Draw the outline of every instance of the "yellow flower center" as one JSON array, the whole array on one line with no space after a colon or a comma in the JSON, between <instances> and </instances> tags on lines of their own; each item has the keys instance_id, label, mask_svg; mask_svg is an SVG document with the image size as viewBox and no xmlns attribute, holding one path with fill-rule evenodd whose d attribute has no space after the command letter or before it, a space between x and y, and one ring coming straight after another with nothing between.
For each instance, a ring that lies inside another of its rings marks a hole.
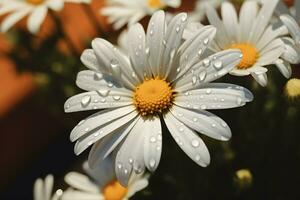
<instances>
[{"instance_id":1,"label":"yellow flower center","mask_svg":"<svg viewBox=\"0 0 300 200\"><path fill-rule=\"evenodd\" d=\"M289 96L287 97L293 98L300 97L300 79L293 78L295 79L290 79L287 83L285 87L286 93Z\"/></svg>"},{"instance_id":2,"label":"yellow flower center","mask_svg":"<svg viewBox=\"0 0 300 200\"><path fill-rule=\"evenodd\" d=\"M114 180L105 186L102 190L103 195L105 200L121 200L126 196L127 192L127 188L123 187L118 181Z\"/></svg>"},{"instance_id":3,"label":"yellow flower center","mask_svg":"<svg viewBox=\"0 0 300 200\"><path fill-rule=\"evenodd\" d=\"M169 83L164 80L159 79L155 78L155 79L146 80L136 88L133 99L134 99L134 104L139 112L142 116L152 115L161 113L167 109L171 106L174 98L174 93Z\"/></svg>"},{"instance_id":4,"label":"yellow flower center","mask_svg":"<svg viewBox=\"0 0 300 200\"><path fill-rule=\"evenodd\" d=\"M162 0L148 0L148 6L153 9L161 9L165 7L167 6L162 2L160 1Z\"/></svg>"},{"instance_id":5,"label":"yellow flower center","mask_svg":"<svg viewBox=\"0 0 300 200\"><path fill-rule=\"evenodd\" d=\"M27 2L31 4L38 5L44 2L44 0L26 0Z\"/></svg>"},{"instance_id":6,"label":"yellow flower center","mask_svg":"<svg viewBox=\"0 0 300 200\"><path fill-rule=\"evenodd\" d=\"M237 66L238 69L247 69L253 66L257 60L259 56L257 49L252 45L248 43L242 43L238 44L233 44L227 49L238 49L242 51L243 57L239 64Z\"/></svg>"}]
</instances>

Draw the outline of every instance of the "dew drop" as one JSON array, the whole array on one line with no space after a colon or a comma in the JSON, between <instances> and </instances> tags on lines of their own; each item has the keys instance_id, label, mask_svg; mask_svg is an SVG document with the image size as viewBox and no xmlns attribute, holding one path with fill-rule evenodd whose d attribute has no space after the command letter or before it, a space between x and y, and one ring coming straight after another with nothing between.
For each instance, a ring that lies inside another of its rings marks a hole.
<instances>
[{"instance_id":1,"label":"dew drop","mask_svg":"<svg viewBox=\"0 0 300 200\"><path fill-rule=\"evenodd\" d=\"M203 110L207 109L207 106L203 104L204 105L202 105L199 107Z\"/></svg>"},{"instance_id":2,"label":"dew drop","mask_svg":"<svg viewBox=\"0 0 300 200\"><path fill-rule=\"evenodd\" d=\"M194 86L197 82L197 78L198 77L194 76L192 78L192 83Z\"/></svg>"},{"instance_id":3,"label":"dew drop","mask_svg":"<svg viewBox=\"0 0 300 200\"><path fill-rule=\"evenodd\" d=\"M105 97L107 97L110 91L111 90L98 90L97 92L100 96Z\"/></svg>"},{"instance_id":4,"label":"dew drop","mask_svg":"<svg viewBox=\"0 0 300 200\"><path fill-rule=\"evenodd\" d=\"M162 140L162 135L160 134L157 135L157 140L160 141Z\"/></svg>"},{"instance_id":5,"label":"dew drop","mask_svg":"<svg viewBox=\"0 0 300 200\"><path fill-rule=\"evenodd\" d=\"M123 167L121 166L123 165L119 164L116 166L120 169Z\"/></svg>"},{"instance_id":6,"label":"dew drop","mask_svg":"<svg viewBox=\"0 0 300 200\"><path fill-rule=\"evenodd\" d=\"M210 60L208 59L204 59L203 62L204 66L207 67L210 65Z\"/></svg>"},{"instance_id":7,"label":"dew drop","mask_svg":"<svg viewBox=\"0 0 300 200\"><path fill-rule=\"evenodd\" d=\"M204 81L206 77L207 74L206 71L203 71L199 73L199 79L200 81Z\"/></svg>"},{"instance_id":8,"label":"dew drop","mask_svg":"<svg viewBox=\"0 0 300 200\"><path fill-rule=\"evenodd\" d=\"M180 132L183 132L184 130L183 126L182 128L181 126L179 129Z\"/></svg>"},{"instance_id":9,"label":"dew drop","mask_svg":"<svg viewBox=\"0 0 300 200\"><path fill-rule=\"evenodd\" d=\"M207 38L202 42L206 45L209 43L209 39Z\"/></svg>"},{"instance_id":10,"label":"dew drop","mask_svg":"<svg viewBox=\"0 0 300 200\"><path fill-rule=\"evenodd\" d=\"M153 36L154 32L153 30L150 30L150 35Z\"/></svg>"},{"instance_id":11,"label":"dew drop","mask_svg":"<svg viewBox=\"0 0 300 200\"><path fill-rule=\"evenodd\" d=\"M200 143L198 140L194 139L193 141L192 139L191 145L196 148L197 147L199 147Z\"/></svg>"},{"instance_id":12,"label":"dew drop","mask_svg":"<svg viewBox=\"0 0 300 200\"><path fill-rule=\"evenodd\" d=\"M239 96L237 99L237 105L242 105L242 103L243 103L241 98Z\"/></svg>"},{"instance_id":13,"label":"dew drop","mask_svg":"<svg viewBox=\"0 0 300 200\"><path fill-rule=\"evenodd\" d=\"M133 164L133 159L131 158L129 158L129 163L132 164Z\"/></svg>"},{"instance_id":14,"label":"dew drop","mask_svg":"<svg viewBox=\"0 0 300 200\"><path fill-rule=\"evenodd\" d=\"M84 107L88 106L88 105L91 101L91 96L89 95L87 95L83 97L81 101L81 105Z\"/></svg>"},{"instance_id":15,"label":"dew drop","mask_svg":"<svg viewBox=\"0 0 300 200\"><path fill-rule=\"evenodd\" d=\"M200 157L201 159L200 155L196 155L195 159L196 161L200 161Z\"/></svg>"},{"instance_id":16,"label":"dew drop","mask_svg":"<svg viewBox=\"0 0 300 200\"><path fill-rule=\"evenodd\" d=\"M193 121L196 122L198 121L198 118L195 117L194 119L193 117Z\"/></svg>"},{"instance_id":17,"label":"dew drop","mask_svg":"<svg viewBox=\"0 0 300 200\"><path fill-rule=\"evenodd\" d=\"M155 167L156 161L154 159L150 159L149 164L151 168Z\"/></svg>"},{"instance_id":18,"label":"dew drop","mask_svg":"<svg viewBox=\"0 0 300 200\"><path fill-rule=\"evenodd\" d=\"M215 60L213 64L216 69L220 69L224 66L223 65L222 61L218 60L216 62Z\"/></svg>"},{"instance_id":19,"label":"dew drop","mask_svg":"<svg viewBox=\"0 0 300 200\"><path fill-rule=\"evenodd\" d=\"M116 101L119 101L121 98L121 96L116 95L114 97L113 95L113 99Z\"/></svg>"},{"instance_id":20,"label":"dew drop","mask_svg":"<svg viewBox=\"0 0 300 200\"><path fill-rule=\"evenodd\" d=\"M179 33L180 29L180 27L178 25L176 28L176 32Z\"/></svg>"},{"instance_id":21,"label":"dew drop","mask_svg":"<svg viewBox=\"0 0 300 200\"><path fill-rule=\"evenodd\" d=\"M211 92L211 89L207 89L206 92L206 94L211 94L212 90Z\"/></svg>"},{"instance_id":22,"label":"dew drop","mask_svg":"<svg viewBox=\"0 0 300 200\"><path fill-rule=\"evenodd\" d=\"M156 142L156 138L155 137L151 137L150 140L151 143L155 143Z\"/></svg>"},{"instance_id":23,"label":"dew drop","mask_svg":"<svg viewBox=\"0 0 300 200\"><path fill-rule=\"evenodd\" d=\"M103 78L103 74L97 72L95 73L94 74L94 79L99 81L100 80Z\"/></svg>"}]
</instances>

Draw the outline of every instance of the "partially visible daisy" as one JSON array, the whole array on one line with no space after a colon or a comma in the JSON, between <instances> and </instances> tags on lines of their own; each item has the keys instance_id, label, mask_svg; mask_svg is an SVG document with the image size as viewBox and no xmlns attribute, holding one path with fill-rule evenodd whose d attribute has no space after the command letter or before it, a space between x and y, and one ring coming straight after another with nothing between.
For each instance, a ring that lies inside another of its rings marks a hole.
<instances>
[{"instance_id":1,"label":"partially visible daisy","mask_svg":"<svg viewBox=\"0 0 300 200\"><path fill-rule=\"evenodd\" d=\"M165 122L171 134L177 143L190 158L201 166L207 166L210 162L210 156L207 148L202 139L198 136L197 132L222 141L228 140L231 136L230 128L224 121L206 110L224 109L242 106L254 98L249 90L239 86L225 83L210 83L231 71L241 60L242 56L240 50L225 50L205 58L203 54L215 35L216 29L211 26L206 26L197 31L192 37L184 42L182 35L187 23L187 14L183 13L176 15L167 25L164 11L158 11L151 17L146 34L141 24L137 24L130 26L126 36L125 55L107 41L99 38L92 41L92 49L85 50L80 59L89 69L78 74L76 84L87 92L69 98L65 104L65 112L104 109L80 122L72 131L70 137L71 141L77 141L75 147L75 153L80 154L90 146L93 145L89 158L89 162L92 167L100 160L104 159L113 152L117 152L115 164L116 175L121 184L126 186L132 174L138 174L144 172L146 168L152 172L156 169L160 160L162 148L162 134L161 121Z\"/></svg>"},{"instance_id":2,"label":"partially visible daisy","mask_svg":"<svg viewBox=\"0 0 300 200\"><path fill-rule=\"evenodd\" d=\"M39 178L39 179L36 180L34 184L34 200L60 200L62 195L63 195L63 191L59 189L53 195L53 191L54 178L52 175L48 175L44 180Z\"/></svg>"},{"instance_id":3,"label":"partially visible daisy","mask_svg":"<svg viewBox=\"0 0 300 200\"><path fill-rule=\"evenodd\" d=\"M206 14L206 8L207 4L209 4L214 7L217 8L219 7L224 0L197 0L196 3L195 9L191 12L189 14L190 21L202 21L204 18Z\"/></svg>"},{"instance_id":4,"label":"partially visible daisy","mask_svg":"<svg viewBox=\"0 0 300 200\"><path fill-rule=\"evenodd\" d=\"M120 0L106 0L107 2L107 7L104 8L100 10L100 13L108 17L108 21L112 24L115 29L119 29L125 25L128 24L133 24L139 21L143 18L148 15L152 15L155 11L169 7L176 8L180 6L181 4L181 0L132 0L128 1Z\"/></svg>"},{"instance_id":5,"label":"partially visible daisy","mask_svg":"<svg viewBox=\"0 0 300 200\"><path fill-rule=\"evenodd\" d=\"M9 14L5 18L1 23L1 31L4 32L8 31L11 27L23 18L28 16L27 25L28 30L35 35L39 30L41 25L45 19L49 8L55 11L59 11L63 9L64 4L68 2L75 3L88 3L92 0L3 0L0 4L0 15Z\"/></svg>"},{"instance_id":6,"label":"partially visible daisy","mask_svg":"<svg viewBox=\"0 0 300 200\"><path fill-rule=\"evenodd\" d=\"M142 190L148 186L148 180L147 176L141 175L135 176L130 178L129 183L127 187L123 187L117 180L114 174L114 162L107 160L100 163L102 164L91 170L85 162L84 168L89 176L80 173L74 172L70 172L65 176L65 180L71 187L65 191L62 200L81 200L85 199L94 200L127 200L131 197L137 192Z\"/></svg>"},{"instance_id":7,"label":"partially visible daisy","mask_svg":"<svg viewBox=\"0 0 300 200\"><path fill-rule=\"evenodd\" d=\"M285 53L285 45L282 36L288 32L285 26L275 27L270 21L279 0L266 0L260 9L259 9L257 1L248 0L243 3L238 17L237 13L233 4L226 2L222 3L221 7L222 21L219 17L215 9L211 6L207 6L207 16L211 24L217 27L217 32L216 37L211 46L211 50L218 52L227 49L239 49L242 51L243 57L241 61L230 73L237 76L245 76L251 74L258 83L263 86L267 85L267 70L266 66L275 64L283 75L288 79L291 75L291 69L289 61Z\"/></svg>"}]
</instances>

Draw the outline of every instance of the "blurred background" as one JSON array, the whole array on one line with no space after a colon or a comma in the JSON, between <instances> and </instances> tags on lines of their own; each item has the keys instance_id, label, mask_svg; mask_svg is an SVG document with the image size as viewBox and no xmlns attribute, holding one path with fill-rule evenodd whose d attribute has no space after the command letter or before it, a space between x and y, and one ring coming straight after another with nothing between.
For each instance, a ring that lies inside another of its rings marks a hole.
<instances>
[{"instance_id":1,"label":"blurred background","mask_svg":"<svg viewBox=\"0 0 300 200\"><path fill-rule=\"evenodd\" d=\"M90 46L90 41L96 37L102 37L116 43L118 36L122 30L116 31L112 29L105 17L99 16L99 9L106 5L104 0L93 0L91 5L67 4L63 10L56 15L60 21L60 26L56 26L55 20L48 16L38 35L34 36L27 32L23 20L7 34L0 34L0 178L0 200L32 199L32 189L35 178L44 177L48 174L53 174L56 180L55 188L64 188L63 177L68 171L73 170L81 171L81 164L87 157L88 152L76 157L73 152L73 145L69 140L69 134L72 128L83 118L93 112L85 112L65 114L63 110L64 101L69 97L81 91L74 85L77 72L84 68L80 61L80 55L82 51ZM231 126L233 137L229 142L220 142L203 137L210 151L212 158L211 164L206 168L201 168L191 161L178 147L169 134L165 131L161 163L151 178L149 187L131 199L172 199L176 200L191 199L269 199L275 200L288 199L300 199L300 144L300 103L299 99L290 99L285 93L285 85L287 81L274 66L270 66L269 84L266 88L259 87L252 79L234 77L228 75L219 81L234 83L247 87L252 91L255 97L254 101L241 108L213 112L223 118ZM189 11L195 6L193 0L185 0L182 7L177 10L171 9L170 12ZM300 78L300 66L293 66L293 77ZM234 1L238 7L242 1ZM148 22L146 17L143 22Z\"/></svg>"}]
</instances>

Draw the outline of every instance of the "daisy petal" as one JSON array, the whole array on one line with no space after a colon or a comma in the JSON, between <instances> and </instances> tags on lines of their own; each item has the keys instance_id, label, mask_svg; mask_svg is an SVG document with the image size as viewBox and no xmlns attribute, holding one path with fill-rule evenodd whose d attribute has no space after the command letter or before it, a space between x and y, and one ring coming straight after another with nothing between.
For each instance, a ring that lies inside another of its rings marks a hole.
<instances>
[{"instance_id":1,"label":"daisy petal","mask_svg":"<svg viewBox=\"0 0 300 200\"><path fill-rule=\"evenodd\" d=\"M285 37L286 38L282 38L282 40L285 44L285 48L283 53L280 57L292 64L298 64L300 61L300 48L295 45L294 41L289 38Z\"/></svg>"},{"instance_id":2,"label":"daisy petal","mask_svg":"<svg viewBox=\"0 0 300 200\"><path fill-rule=\"evenodd\" d=\"M39 199L43 199L44 197L44 186L43 186L44 184L42 179L37 179L34 184L34 199L38 200Z\"/></svg>"},{"instance_id":3,"label":"daisy petal","mask_svg":"<svg viewBox=\"0 0 300 200\"><path fill-rule=\"evenodd\" d=\"M44 186L44 196L47 198L45 199L50 199L50 196L51 198L54 182L54 177L51 175L47 175L46 179L45 177Z\"/></svg>"},{"instance_id":4,"label":"daisy petal","mask_svg":"<svg viewBox=\"0 0 300 200\"><path fill-rule=\"evenodd\" d=\"M203 167L206 167L210 162L210 156L208 150L206 146L200 137L193 131L178 120L169 112L164 117L167 127L175 140L182 150L195 162L199 165Z\"/></svg>"},{"instance_id":5,"label":"daisy petal","mask_svg":"<svg viewBox=\"0 0 300 200\"><path fill-rule=\"evenodd\" d=\"M34 34L38 32L40 29L41 24L42 24L45 19L48 10L46 6L38 6L29 17L28 20L27 26L29 31Z\"/></svg>"},{"instance_id":6,"label":"daisy petal","mask_svg":"<svg viewBox=\"0 0 300 200\"><path fill-rule=\"evenodd\" d=\"M89 165L91 168L95 168L99 162L99 160L103 160L107 158L116 148L123 140L125 138L135 125L137 121L140 118L137 118L131 123L126 127L121 130L119 130L115 133L109 135L105 137L101 140L94 144L89 154L89 158L88 159Z\"/></svg>"},{"instance_id":7,"label":"daisy petal","mask_svg":"<svg viewBox=\"0 0 300 200\"><path fill-rule=\"evenodd\" d=\"M0 7L0 15L4 15L11 12L18 10L23 8L24 5L23 2L15 1L17 2L12 1L12 2L4 4L3 3Z\"/></svg>"},{"instance_id":8,"label":"daisy petal","mask_svg":"<svg viewBox=\"0 0 300 200\"><path fill-rule=\"evenodd\" d=\"M162 77L167 78L169 74L174 67L174 64L178 64L174 62L174 59L177 53L178 49L182 42L182 35L187 23L187 14L185 13L181 13L172 18L172 19L168 25L166 36L167 36L163 42L163 43L165 47L162 58L162 65L160 66L166 66L164 67L160 67L159 69L159 73L160 77Z\"/></svg>"},{"instance_id":9,"label":"daisy petal","mask_svg":"<svg viewBox=\"0 0 300 200\"><path fill-rule=\"evenodd\" d=\"M212 55L207 58L196 64L188 71L184 77L177 81L176 86L176 91L182 92L196 88L206 83L211 82L223 76L232 70L240 61L242 57L241 51L237 50L225 50Z\"/></svg>"},{"instance_id":10,"label":"daisy petal","mask_svg":"<svg viewBox=\"0 0 300 200\"><path fill-rule=\"evenodd\" d=\"M289 32L295 41L296 44L300 45L300 29L298 24L293 17L290 16L285 14L286 15L281 15L280 18L281 20L287 28L288 28Z\"/></svg>"},{"instance_id":11,"label":"daisy petal","mask_svg":"<svg viewBox=\"0 0 300 200\"><path fill-rule=\"evenodd\" d=\"M88 177L82 174L75 172L71 172L67 174L64 179L67 184L71 186L71 187L75 189L84 191L85 192L94 193L98 193L99 191L98 187L92 182L90 180Z\"/></svg>"},{"instance_id":12,"label":"daisy petal","mask_svg":"<svg viewBox=\"0 0 300 200\"><path fill-rule=\"evenodd\" d=\"M178 8L181 4L181 0L161 0L168 6L174 8Z\"/></svg>"},{"instance_id":13,"label":"daisy petal","mask_svg":"<svg viewBox=\"0 0 300 200\"><path fill-rule=\"evenodd\" d=\"M99 65L105 65L106 67L114 78L123 80L124 87L125 86L130 89L134 89L134 85L138 83L138 81L136 78L132 76L133 69L131 68L130 64L125 58L126 56L124 55L115 48L112 44L105 40L100 38L99 38L92 40L92 46L94 50L96 56L99 63Z\"/></svg>"},{"instance_id":14,"label":"daisy petal","mask_svg":"<svg viewBox=\"0 0 300 200\"><path fill-rule=\"evenodd\" d=\"M266 87L267 85L267 80L268 82L267 75L268 74L261 72L254 72L250 74L253 76L253 77L261 86Z\"/></svg>"},{"instance_id":15,"label":"daisy petal","mask_svg":"<svg viewBox=\"0 0 300 200\"><path fill-rule=\"evenodd\" d=\"M204 26L195 32L192 37L191 37L182 44L179 50L181 54L180 61L182 63L181 66L185 66L184 70L179 68L179 74L177 71L177 75L176 78L178 78L185 74L187 70L189 70L191 66L196 64L200 60L202 55L205 51L208 46L213 39L216 33L216 28L212 26Z\"/></svg>"},{"instance_id":16,"label":"daisy petal","mask_svg":"<svg viewBox=\"0 0 300 200\"><path fill-rule=\"evenodd\" d=\"M242 6L240 12L239 21L240 27L240 31L241 35L239 39L239 41L247 41L249 33L250 33L252 27L258 11L258 6L256 1L245 1Z\"/></svg>"},{"instance_id":17,"label":"daisy petal","mask_svg":"<svg viewBox=\"0 0 300 200\"><path fill-rule=\"evenodd\" d=\"M162 135L161 124L160 119L156 117L152 119L148 119L144 121L144 149L144 160L145 164L148 169L149 170L153 172L158 167L160 160L162 148Z\"/></svg>"},{"instance_id":18,"label":"daisy petal","mask_svg":"<svg viewBox=\"0 0 300 200\"><path fill-rule=\"evenodd\" d=\"M225 48L229 45L231 41L228 35L225 27L223 23L219 17L217 11L211 6L213 5L207 4L207 8L206 11L207 17L211 25L218 27L216 35L216 39L215 41L218 45L219 46L224 49ZM217 38L221 38L223 39L218 39L217 41Z\"/></svg>"},{"instance_id":19,"label":"daisy petal","mask_svg":"<svg viewBox=\"0 0 300 200\"><path fill-rule=\"evenodd\" d=\"M136 109L132 106L125 106L127 107L123 107L116 109L111 110L107 109L101 111L91 116L80 122L79 123L72 131L70 135L70 139L72 142L87 134L95 129L115 120L128 114L134 111Z\"/></svg>"},{"instance_id":20,"label":"daisy petal","mask_svg":"<svg viewBox=\"0 0 300 200\"><path fill-rule=\"evenodd\" d=\"M152 71L154 77L158 76L159 74L159 69L162 65L162 58L163 48L164 50L163 42L165 34L166 29L165 24L165 14L163 11L159 11L154 13L150 20L148 28L146 38L147 36L147 41L146 43L149 49L146 49L147 53L149 53L149 61Z\"/></svg>"},{"instance_id":21,"label":"daisy petal","mask_svg":"<svg viewBox=\"0 0 300 200\"><path fill-rule=\"evenodd\" d=\"M99 109L108 108L115 108L133 104L132 103L132 98L130 93L126 92L126 90L114 88L109 88L111 89L101 89L97 91L92 91L79 94L72 97L67 100L64 107L66 113L72 112L83 111Z\"/></svg>"},{"instance_id":22,"label":"daisy petal","mask_svg":"<svg viewBox=\"0 0 300 200\"><path fill-rule=\"evenodd\" d=\"M98 193L94 193L84 192L73 190L68 190L63 193L62 200L105 200L103 196L98 192Z\"/></svg>"},{"instance_id":23,"label":"daisy petal","mask_svg":"<svg viewBox=\"0 0 300 200\"><path fill-rule=\"evenodd\" d=\"M127 194L128 198L132 197L135 193L142 190L148 186L149 182L147 178L141 178L132 183L128 189L128 190Z\"/></svg>"},{"instance_id":24,"label":"daisy petal","mask_svg":"<svg viewBox=\"0 0 300 200\"><path fill-rule=\"evenodd\" d=\"M82 63L88 68L94 71L105 73L108 73L109 71L103 63L98 63L98 62L97 58L93 49L88 49L84 50L80 58Z\"/></svg>"},{"instance_id":25,"label":"daisy petal","mask_svg":"<svg viewBox=\"0 0 300 200\"><path fill-rule=\"evenodd\" d=\"M89 132L85 135L83 137L79 138L75 145L74 150L75 154L78 155L80 154L90 146L99 140L103 138L107 135L114 132L115 131L121 129L122 127L127 125L127 123L132 123L132 120L139 114L135 112L132 112L118 119L117 119L110 123L104 126Z\"/></svg>"},{"instance_id":26,"label":"daisy petal","mask_svg":"<svg viewBox=\"0 0 300 200\"><path fill-rule=\"evenodd\" d=\"M263 66L273 64L273 62L279 58L282 55L284 51L284 44L282 40L281 39L277 39L275 40L274 40L261 51L260 54L261 55L258 60L257 63L257 65Z\"/></svg>"},{"instance_id":27,"label":"daisy petal","mask_svg":"<svg viewBox=\"0 0 300 200\"><path fill-rule=\"evenodd\" d=\"M5 18L1 24L1 30L2 32L6 32L15 24L24 17L28 14L30 13L31 9L30 7L27 7L19 11L17 11L11 14Z\"/></svg>"},{"instance_id":28,"label":"daisy petal","mask_svg":"<svg viewBox=\"0 0 300 200\"><path fill-rule=\"evenodd\" d=\"M263 4L254 22L251 30L250 33L249 41L255 44L259 39L263 33L263 32L266 28L273 14L279 0L269 0L264 4Z\"/></svg>"},{"instance_id":29,"label":"daisy petal","mask_svg":"<svg viewBox=\"0 0 300 200\"><path fill-rule=\"evenodd\" d=\"M60 0L49 0L51 1L47 1L47 5L50 6L48 7L55 11L59 11L63 9L64 5L64 1Z\"/></svg>"},{"instance_id":30,"label":"daisy petal","mask_svg":"<svg viewBox=\"0 0 300 200\"><path fill-rule=\"evenodd\" d=\"M174 106L174 107L171 111L175 118L187 126L191 129L210 137L218 140L225 141L229 140L231 137L231 131L225 121L224 121L220 118L208 112L199 110L191 110L179 107L180 106Z\"/></svg>"},{"instance_id":31,"label":"daisy petal","mask_svg":"<svg viewBox=\"0 0 300 200\"><path fill-rule=\"evenodd\" d=\"M223 22L227 33L229 38L232 40L230 41L235 41L237 40L236 36L239 30L238 27L238 19L235 7L231 3L227 2L223 2L225 3L222 3L221 10Z\"/></svg>"},{"instance_id":32,"label":"daisy petal","mask_svg":"<svg viewBox=\"0 0 300 200\"><path fill-rule=\"evenodd\" d=\"M85 70L78 73L76 81L77 86L82 89L88 91L97 91L100 89L105 90L109 90L112 88L118 88L118 89L128 93L131 93L131 91L127 90L124 88L120 88L120 86L113 78L113 77L103 74L99 72L95 72L90 70Z\"/></svg>"},{"instance_id":33,"label":"daisy petal","mask_svg":"<svg viewBox=\"0 0 300 200\"><path fill-rule=\"evenodd\" d=\"M144 76L145 72L147 76L147 77L151 77L151 71L150 73L148 69L147 71L148 66L148 62L146 58L145 35L144 29L143 28L141 24L137 24L130 26L127 35L126 33L127 39L127 47L133 67L136 73L140 80L143 80Z\"/></svg>"},{"instance_id":34,"label":"daisy petal","mask_svg":"<svg viewBox=\"0 0 300 200\"><path fill-rule=\"evenodd\" d=\"M243 106L248 102L253 101L253 96L251 92L247 89L236 85L223 83L210 83L205 85L199 89L188 91L184 94L177 94L175 104L185 108L198 109L204 109L202 110L211 109L225 109Z\"/></svg>"},{"instance_id":35,"label":"daisy petal","mask_svg":"<svg viewBox=\"0 0 300 200\"><path fill-rule=\"evenodd\" d=\"M290 64L288 64L290 63L286 61L281 59L278 59L275 63L275 64L279 70L283 75L285 77L288 79L291 77L292 73L292 69Z\"/></svg>"},{"instance_id":36,"label":"daisy petal","mask_svg":"<svg viewBox=\"0 0 300 200\"><path fill-rule=\"evenodd\" d=\"M141 134L141 130L144 130L144 121L141 117L139 120L128 135L117 154L115 167L116 175L119 181L123 186L127 186L129 181L130 177L135 174L140 174L145 170L144 155L144 146L143 139L144 141L144 136L145 135Z\"/></svg>"}]
</instances>

